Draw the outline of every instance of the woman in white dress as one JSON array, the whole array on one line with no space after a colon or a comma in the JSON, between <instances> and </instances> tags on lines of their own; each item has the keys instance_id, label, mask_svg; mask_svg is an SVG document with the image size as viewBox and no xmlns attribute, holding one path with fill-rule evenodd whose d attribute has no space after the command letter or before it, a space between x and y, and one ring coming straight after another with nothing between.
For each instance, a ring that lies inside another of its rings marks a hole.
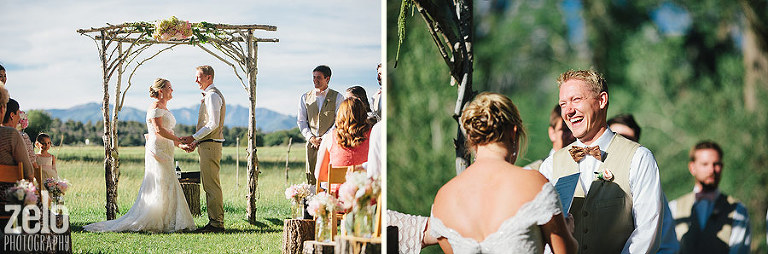
<instances>
[{"instance_id":1,"label":"woman in white dress","mask_svg":"<svg viewBox=\"0 0 768 254\"><path fill-rule=\"evenodd\" d=\"M435 198L430 219L428 233L436 239L445 253L542 253L545 245L550 245L553 253L576 253L577 243L566 224L557 195L552 185L536 170L526 170L514 165L521 143L525 138L525 132L517 109L510 99L503 95L492 93L481 93L463 111L460 121L476 159L465 171L441 187Z\"/></svg>"},{"instance_id":2,"label":"woman in white dress","mask_svg":"<svg viewBox=\"0 0 768 254\"><path fill-rule=\"evenodd\" d=\"M192 230L196 228L182 190L175 175L174 163L174 146L181 146L179 140L172 130L176 123L175 118L166 107L167 103L172 97L173 90L169 81L164 79L158 78L150 88L150 97L157 99L148 110L146 119L149 131L145 148L145 174L136 201L126 214L115 220L100 222L84 226L85 230L95 232L112 232L135 231L158 232L171 232Z\"/></svg>"}]
</instances>

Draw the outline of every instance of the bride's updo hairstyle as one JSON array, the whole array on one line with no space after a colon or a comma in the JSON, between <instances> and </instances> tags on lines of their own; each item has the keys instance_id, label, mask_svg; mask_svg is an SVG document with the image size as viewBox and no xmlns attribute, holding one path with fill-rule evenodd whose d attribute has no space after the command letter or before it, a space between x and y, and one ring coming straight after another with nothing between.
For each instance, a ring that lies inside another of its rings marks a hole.
<instances>
[{"instance_id":1,"label":"bride's updo hairstyle","mask_svg":"<svg viewBox=\"0 0 768 254\"><path fill-rule=\"evenodd\" d=\"M157 78L152 86L150 86L149 90L149 94L151 98L159 99L159 91L166 87L166 86L169 82L168 80L161 78Z\"/></svg>"},{"instance_id":2,"label":"bride's updo hairstyle","mask_svg":"<svg viewBox=\"0 0 768 254\"><path fill-rule=\"evenodd\" d=\"M516 150L520 148L520 143L525 141L526 134L517 108L509 98L501 94L488 92L483 92L475 97L471 103L466 106L462 113L460 120L462 126L467 136L467 143L470 147L498 142L513 144ZM514 127L517 127L516 135L512 135Z\"/></svg>"}]
</instances>

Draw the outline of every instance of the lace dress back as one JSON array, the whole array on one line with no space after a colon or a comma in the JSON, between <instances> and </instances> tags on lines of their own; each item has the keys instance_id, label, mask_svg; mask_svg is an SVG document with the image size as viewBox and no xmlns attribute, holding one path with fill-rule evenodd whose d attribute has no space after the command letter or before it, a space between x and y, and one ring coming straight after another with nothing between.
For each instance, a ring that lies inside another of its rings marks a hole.
<instances>
[{"instance_id":1,"label":"lace dress back","mask_svg":"<svg viewBox=\"0 0 768 254\"><path fill-rule=\"evenodd\" d=\"M174 116L166 109L150 109L147 114L147 124L149 132L145 148L145 174L135 202L126 214L115 220L100 222L84 226L85 230L95 232L147 231L152 232L171 232L185 230L192 230L196 228L182 190L175 174L174 161L174 146L173 141L156 135L154 127L148 120L161 116L163 127L172 130L176 123Z\"/></svg>"},{"instance_id":2,"label":"lace dress back","mask_svg":"<svg viewBox=\"0 0 768 254\"><path fill-rule=\"evenodd\" d=\"M551 184L544 184L541 191L536 195L534 199L522 205L515 215L502 222L497 231L487 236L483 241L479 242L471 238L466 238L453 229L447 227L434 215L430 217L430 232L435 238L446 237L451 246L454 253L542 253L544 249L544 241L539 226L548 223L554 215L560 214L562 210L557 194Z\"/></svg>"}]
</instances>

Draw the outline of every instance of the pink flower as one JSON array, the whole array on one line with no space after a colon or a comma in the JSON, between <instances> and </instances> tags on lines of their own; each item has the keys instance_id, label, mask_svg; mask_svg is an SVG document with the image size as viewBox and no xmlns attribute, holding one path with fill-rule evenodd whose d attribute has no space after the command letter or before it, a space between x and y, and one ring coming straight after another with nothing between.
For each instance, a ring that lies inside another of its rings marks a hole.
<instances>
[{"instance_id":1,"label":"pink flower","mask_svg":"<svg viewBox=\"0 0 768 254\"><path fill-rule=\"evenodd\" d=\"M33 192L28 191L26 194L26 196L24 202L25 205L31 205L36 204L37 200L37 197L35 193Z\"/></svg>"}]
</instances>

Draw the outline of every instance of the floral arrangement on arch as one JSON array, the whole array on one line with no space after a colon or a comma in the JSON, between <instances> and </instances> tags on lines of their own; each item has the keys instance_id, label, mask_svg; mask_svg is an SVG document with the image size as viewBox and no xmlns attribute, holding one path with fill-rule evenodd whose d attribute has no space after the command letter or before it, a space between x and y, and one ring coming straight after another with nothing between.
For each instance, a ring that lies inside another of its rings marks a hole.
<instances>
[{"instance_id":1,"label":"floral arrangement on arch","mask_svg":"<svg viewBox=\"0 0 768 254\"><path fill-rule=\"evenodd\" d=\"M379 179L369 178L365 172L361 172L354 172L346 174L346 182L341 185L339 189L339 198L343 209L348 210L352 208L356 211L370 206L375 202L375 198L379 196L381 188Z\"/></svg>"},{"instance_id":2,"label":"floral arrangement on arch","mask_svg":"<svg viewBox=\"0 0 768 254\"><path fill-rule=\"evenodd\" d=\"M59 179L49 178L44 181L44 185L45 187L52 196L57 197L58 197L65 194L65 193L68 188L68 181L64 179Z\"/></svg>"},{"instance_id":3,"label":"floral arrangement on arch","mask_svg":"<svg viewBox=\"0 0 768 254\"><path fill-rule=\"evenodd\" d=\"M321 193L314 195L310 197L307 206L307 210L310 215L318 217L325 217L331 215L335 211L337 211L339 204L338 200L331 195L326 192L321 192Z\"/></svg>"},{"instance_id":4,"label":"floral arrangement on arch","mask_svg":"<svg viewBox=\"0 0 768 254\"><path fill-rule=\"evenodd\" d=\"M7 199L12 203L27 205L36 205L38 198L36 194L37 190L34 184L23 179L17 182L16 185L8 189L6 193Z\"/></svg>"},{"instance_id":5,"label":"floral arrangement on arch","mask_svg":"<svg viewBox=\"0 0 768 254\"><path fill-rule=\"evenodd\" d=\"M184 21L180 20L173 15L171 18L163 20L158 21L155 26L155 30L152 37L159 41L168 41L172 39L179 40L183 40L193 36L192 25L189 21Z\"/></svg>"},{"instance_id":6,"label":"floral arrangement on arch","mask_svg":"<svg viewBox=\"0 0 768 254\"><path fill-rule=\"evenodd\" d=\"M27 128L29 124L28 119L28 117L25 111L20 111L19 117L20 115L20 120L16 127L17 130L21 131Z\"/></svg>"},{"instance_id":7,"label":"floral arrangement on arch","mask_svg":"<svg viewBox=\"0 0 768 254\"><path fill-rule=\"evenodd\" d=\"M286 199L290 200L293 202L298 203L303 199L307 197L311 194L311 187L310 185L306 183L301 183L303 184L296 184L292 185L285 190L285 193Z\"/></svg>"}]
</instances>

